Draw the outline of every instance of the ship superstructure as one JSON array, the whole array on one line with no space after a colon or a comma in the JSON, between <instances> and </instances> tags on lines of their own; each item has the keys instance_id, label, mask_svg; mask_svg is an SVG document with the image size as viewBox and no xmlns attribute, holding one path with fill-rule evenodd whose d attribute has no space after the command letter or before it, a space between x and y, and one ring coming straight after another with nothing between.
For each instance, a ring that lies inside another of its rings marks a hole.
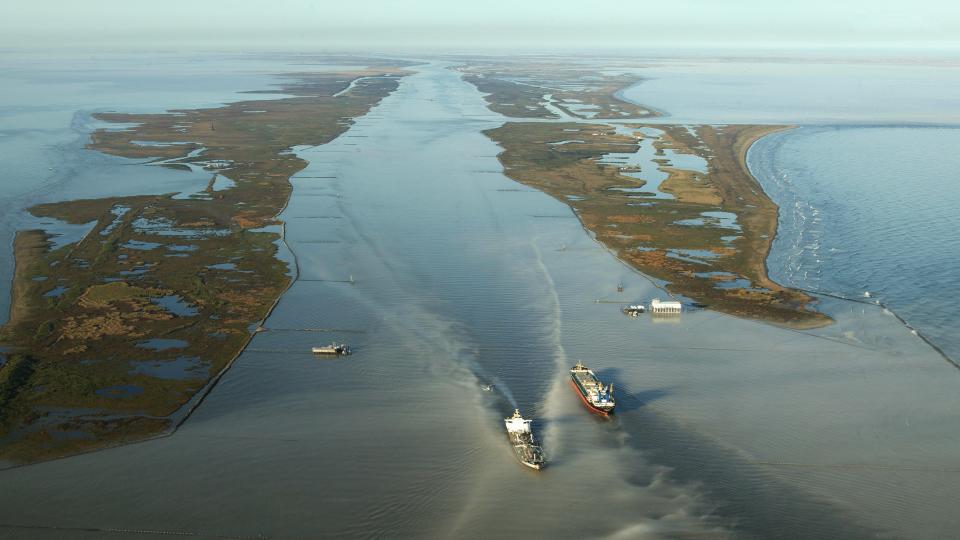
<instances>
[{"instance_id":1,"label":"ship superstructure","mask_svg":"<svg viewBox=\"0 0 960 540\"><path fill-rule=\"evenodd\" d=\"M528 419L524 419L517 409L511 417L505 419L505 424L508 436L517 457L525 466L538 470L544 466L545 462L542 449L537 443L532 431L531 426L532 421Z\"/></svg>"}]
</instances>

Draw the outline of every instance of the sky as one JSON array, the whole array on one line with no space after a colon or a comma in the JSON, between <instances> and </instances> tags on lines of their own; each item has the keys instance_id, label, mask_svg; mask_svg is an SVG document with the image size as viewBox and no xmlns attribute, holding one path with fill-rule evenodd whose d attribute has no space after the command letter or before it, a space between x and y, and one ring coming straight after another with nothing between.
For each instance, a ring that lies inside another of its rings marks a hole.
<instances>
[{"instance_id":1,"label":"sky","mask_svg":"<svg viewBox=\"0 0 960 540\"><path fill-rule=\"evenodd\" d=\"M761 0L259 0L0 0L0 48L30 49L65 48L149 49L288 50L364 49L385 52L392 50L438 49L451 52L487 49L509 50L514 49L535 50L688 48L709 49L805 49L960 50L960 3L955 0L807 0L800 2Z\"/></svg>"}]
</instances>

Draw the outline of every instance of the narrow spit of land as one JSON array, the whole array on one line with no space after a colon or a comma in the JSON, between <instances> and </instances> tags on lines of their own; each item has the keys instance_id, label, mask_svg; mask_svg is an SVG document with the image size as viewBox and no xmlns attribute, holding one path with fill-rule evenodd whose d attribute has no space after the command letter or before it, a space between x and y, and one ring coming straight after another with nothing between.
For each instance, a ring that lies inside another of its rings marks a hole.
<instances>
[{"instance_id":1,"label":"narrow spit of land","mask_svg":"<svg viewBox=\"0 0 960 540\"><path fill-rule=\"evenodd\" d=\"M567 62L539 62L533 63L521 59L515 62L491 61L479 61L457 67L465 80L473 84L483 93L490 109L509 117L555 119L565 115L578 118L605 119L638 118L659 116L657 112L622 100L617 97L618 93L643 79L631 73L612 74Z\"/></svg>"},{"instance_id":2,"label":"narrow spit of land","mask_svg":"<svg viewBox=\"0 0 960 540\"><path fill-rule=\"evenodd\" d=\"M31 214L92 227L81 240L55 249L44 230L19 231L15 243L16 266L10 319L0 337L12 350L0 373L0 458L15 462L41 460L140 439L168 431L185 405L236 357L290 280L288 266L277 257L281 223L276 218L291 194L290 177L307 165L290 151L293 146L327 144L397 87L405 65L373 61L363 70L289 74L278 90L288 98L244 101L220 107L151 114L97 113L98 120L131 126L93 132L89 149L129 158L146 158L155 166L206 171L212 176L206 189L194 194L166 194L69 201L30 207Z\"/></svg>"},{"instance_id":3,"label":"narrow spit of land","mask_svg":"<svg viewBox=\"0 0 960 540\"><path fill-rule=\"evenodd\" d=\"M616 96L624 83L640 81L640 76L607 76L600 72L585 73L582 69L547 69L550 65L494 64L479 63L459 68L465 78L486 93L491 109L513 117L556 118L551 109L582 121L512 122L484 132L504 149L499 157L509 177L550 194L571 207L586 228L627 263L646 274L665 281L667 289L718 311L801 329L829 325L831 318L810 308L813 298L805 293L779 285L768 277L765 261L776 233L778 209L747 169L745 157L750 145L760 137L788 126L732 125L609 124L601 121L640 112L639 117L654 115L649 109L621 102ZM628 166L612 157L637 153L642 142L653 145L656 156L648 166L667 176L656 188L645 186L640 166ZM707 165L702 171L684 169L671 162L668 154L696 156Z\"/></svg>"}]
</instances>

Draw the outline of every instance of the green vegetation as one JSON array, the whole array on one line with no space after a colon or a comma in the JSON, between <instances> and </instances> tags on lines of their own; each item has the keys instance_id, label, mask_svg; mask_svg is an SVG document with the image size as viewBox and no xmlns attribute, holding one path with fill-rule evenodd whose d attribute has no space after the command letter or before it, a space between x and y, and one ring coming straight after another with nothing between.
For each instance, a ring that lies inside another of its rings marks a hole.
<instances>
[{"instance_id":1,"label":"green vegetation","mask_svg":"<svg viewBox=\"0 0 960 540\"><path fill-rule=\"evenodd\" d=\"M11 317L0 336L15 351L0 372L1 459L33 461L149 437L169 429L178 411L240 352L290 280L287 266L276 257L280 235L272 226L291 193L289 178L307 164L288 150L297 145L322 145L347 130L353 118L362 115L397 87L403 70L382 65L365 70L291 75L278 91L293 97L235 103L221 107L154 114L100 113L99 120L136 125L129 129L94 131L89 144L90 149L130 158L150 158L158 166L181 168L191 165L231 179L236 185L216 192L212 178L205 190L184 199L167 194L69 201L31 207L32 214L75 223L95 223L83 240L53 250L43 231L20 231L15 243L16 266ZM139 367L185 362L193 366L188 376L170 377ZM156 338L179 339L186 345L159 351L148 342Z\"/></svg>"},{"instance_id":2,"label":"green vegetation","mask_svg":"<svg viewBox=\"0 0 960 540\"><path fill-rule=\"evenodd\" d=\"M764 263L777 227L777 209L746 169L744 158L747 148L758 138L783 126L695 126L691 131L684 126L652 126L665 132L654 144L660 155L668 147L676 152L700 155L708 164L707 174L668 168L661 159L658 168L670 174L660 187L675 197L671 199L654 199L649 193L624 191L617 188L641 188L644 182L622 174L619 166L597 162L607 153L637 152L637 137L644 136L638 131L630 135L618 135L612 127L598 123L509 123L485 133L505 150L499 156L509 177L543 191L571 206L585 227L626 262L645 273L668 282L667 288L719 311L797 327L812 327L830 323L829 317L808 308L811 297L769 280ZM739 232L717 225L706 212L735 213ZM573 139L581 142L552 144ZM730 286L745 280L745 286Z\"/></svg>"},{"instance_id":3,"label":"green vegetation","mask_svg":"<svg viewBox=\"0 0 960 540\"><path fill-rule=\"evenodd\" d=\"M34 371L34 363L31 358L21 355L12 355L0 370L0 425L7 425L13 409L12 405L19 392L24 388Z\"/></svg>"}]
</instances>

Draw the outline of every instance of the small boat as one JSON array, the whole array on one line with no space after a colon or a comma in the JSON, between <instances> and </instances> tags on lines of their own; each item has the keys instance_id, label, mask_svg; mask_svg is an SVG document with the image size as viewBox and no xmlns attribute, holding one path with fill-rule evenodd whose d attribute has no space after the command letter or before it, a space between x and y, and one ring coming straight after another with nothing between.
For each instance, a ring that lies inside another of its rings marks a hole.
<instances>
[{"instance_id":1,"label":"small boat","mask_svg":"<svg viewBox=\"0 0 960 540\"><path fill-rule=\"evenodd\" d=\"M531 420L523 418L517 408L511 417L505 419L505 424L508 436L517 457L523 465L536 470L540 470L545 465L545 461L541 447L537 444L531 429Z\"/></svg>"},{"instance_id":2,"label":"small boat","mask_svg":"<svg viewBox=\"0 0 960 540\"><path fill-rule=\"evenodd\" d=\"M484 384L480 386L482 390L487 392L492 391L493 387L493 385L489 384Z\"/></svg>"},{"instance_id":3,"label":"small boat","mask_svg":"<svg viewBox=\"0 0 960 540\"><path fill-rule=\"evenodd\" d=\"M350 355L350 348L345 344L339 344L334 342L324 346L316 346L312 347L312 353L319 355Z\"/></svg>"},{"instance_id":4,"label":"small boat","mask_svg":"<svg viewBox=\"0 0 960 540\"><path fill-rule=\"evenodd\" d=\"M615 401L613 395L613 384L604 386L595 375L593 371L586 367L579 360L576 365L570 370L572 380L575 388L586 406L593 411L605 415L612 413L615 407Z\"/></svg>"},{"instance_id":5,"label":"small boat","mask_svg":"<svg viewBox=\"0 0 960 540\"><path fill-rule=\"evenodd\" d=\"M645 313L646 309L644 305L639 304L637 305L630 305L624 308L623 309L623 313L629 316L636 317L641 314Z\"/></svg>"},{"instance_id":6,"label":"small boat","mask_svg":"<svg viewBox=\"0 0 960 540\"><path fill-rule=\"evenodd\" d=\"M617 287L617 291L619 292L623 292L624 288L624 286L622 283L618 283Z\"/></svg>"}]
</instances>

